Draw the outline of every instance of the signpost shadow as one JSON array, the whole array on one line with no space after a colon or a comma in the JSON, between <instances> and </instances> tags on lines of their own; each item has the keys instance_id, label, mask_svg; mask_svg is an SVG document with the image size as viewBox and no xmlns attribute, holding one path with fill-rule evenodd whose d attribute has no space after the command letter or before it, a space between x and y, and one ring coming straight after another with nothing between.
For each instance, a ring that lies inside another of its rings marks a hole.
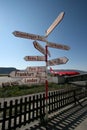
<instances>
[{"instance_id":1,"label":"signpost shadow","mask_svg":"<svg viewBox=\"0 0 87 130\"><path fill-rule=\"evenodd\" d=\"M49 118L48 123L43 125L39 123L32 126L25 130L38 130L36 129L40 130L44 129L45 130L66 130L73 129L75 130L76 127L81 124L83 120L84 121L87 117L87 100L83 100L85 101L82 101L82 103L84 107L81 107L78 103L77 105L73 105L70 107L58 113L58 112L55 114L54 114Z\"/></svg>"}]
</instances>

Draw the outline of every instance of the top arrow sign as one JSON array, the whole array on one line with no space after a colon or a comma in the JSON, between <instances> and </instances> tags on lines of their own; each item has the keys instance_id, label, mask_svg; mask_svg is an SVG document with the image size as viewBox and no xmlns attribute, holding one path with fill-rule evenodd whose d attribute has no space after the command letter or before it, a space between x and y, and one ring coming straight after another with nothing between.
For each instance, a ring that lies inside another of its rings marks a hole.
<instances>
[{"instance_id":1,"label":"top arrow sign","mask_svg":"<svg viewBox=\"0 0 87 130\"><path fill-rule=\"evenodd\" d=\"M46 33L46 38L53 30L60 22L63 18L64 16L64 12L61 12L59 15L51 25L47 30Z\"/></svg>"}]
</instances>

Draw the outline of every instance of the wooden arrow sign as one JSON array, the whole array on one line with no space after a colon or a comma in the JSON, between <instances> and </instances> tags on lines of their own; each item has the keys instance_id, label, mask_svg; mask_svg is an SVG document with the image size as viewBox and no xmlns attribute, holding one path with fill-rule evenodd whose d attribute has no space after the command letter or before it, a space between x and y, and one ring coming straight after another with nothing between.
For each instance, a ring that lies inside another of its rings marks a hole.
<instances>
[{"instance_id":1,"label":"wooden arrow sign","mask_svg":"<svg viewBox=\"0 0 87 130\"><path fill-rule=\"evenodd\" d=\"M51 59L53 60L48 60L48 66L58 65L67 63L69 59L66 57L60 57L62 58Z\"/></svg>"},{"instance_id":2,"label":"wooden arrow sign","mask_svg":"<svg viewBox=\"0 0 87 130\"><path fill-rule=\"evenodd\" d=\"M36 73L34 72L45 72L46 71L46 67L44 66L34 66L32 67L27 67L26 70L27 71Z\"/></svg>"},{"instance_id":3,"label":"wooden arrow sign","mask_svg":"<svg viewBox=\"0 0 87 130\"><path fill-rule=\"evenodd\" d=\"M37 78L34 77L30 78L23 78L21 81L25 84L38 84L40 82L40 78Z\"/></svg>"},{"instance_id":4,"label":"wooden arrow sign","mask_svg":"<svg viewBox=\"0 0 87 130\"><path fill-rule=\"evenodd\" d=\"M36 41L34 41L33 44L35 48L45 55L46 55L46 50ZM48 55L51 56L49 51L48 50Z\"/></svg>"},{"instance_id":5,"label":"wooden arrow sign","mask_svg":"<svg viewBox=\"0 0 87 130\"><path fill-rule=\"evenodd\" d=\"M26 56L25 55L24 60L29 61L45 61L45 56Z\"/></svg>"},{"instance_id":6,"label":"wooden arrow sign","mask_svg":"<svg viewBox=\"0 0 87 130\"><path fill-rule=\"evenodd\" d=\"M47 46L53 48L65 50L69 50L71 48L69 46L60 44L49 42L47 42Z\"/></svg>"},{"instance_id":7,"label":"wooden arrow sign","mask_svg":"<svg viewBox=\"0 0 87 130\"><path fill-rule=\"evenodd\" d=\"M56 26L60 23L64 16L64 12L61 12L55 20L47 30L46 32L46 36L47 36L53 31Z\"/></svg>"},{"instance_id":8,"label":"wooden arrow sign","mask_svg":"<svg viewBox=\"0 0 87 130\"><path fill-rule=\"evenodd\" d=\"M17 37L25 38L28 39L37 40L41 41L46 42L45 37L43 36L38 35L34 34L26 33L27 32L14 31L13 34L14 35Z\"/></svg>"},{"instance_id":9,"label":"wooden arrow sign","mask_svg":"<svg viewBox=\"0 0 87 130\"><path fill-rule=\"evenodd\" d=\"M19 37L29 39L42 41L47 43L48 47L56 48L65 50L69 50L71 48L65 45L59 44L58 44L50 42L49 43L46 39L46 37L34 34L27 33L18 31L14 31L13 34L14 35L17 37ZM35 41L33 42L35 43L33 43L36 49L37 49L44 54L46 54L45 49L43 47L42 48L40 44ZM48 54L50 57L50 53L48 50Z\"/></svg>"},{"instance_id":10,"label":"wooden arrow sign","mask_svg":"<svg viewBox=\"0 0 87 130\"><path fill-rule=\"evenodd\" d=\"M12 77L16 77L18 78L27 77L36 77L36 73L27 71L13 71L9 74L11 78Z\"/></svg>"}]
</instances>

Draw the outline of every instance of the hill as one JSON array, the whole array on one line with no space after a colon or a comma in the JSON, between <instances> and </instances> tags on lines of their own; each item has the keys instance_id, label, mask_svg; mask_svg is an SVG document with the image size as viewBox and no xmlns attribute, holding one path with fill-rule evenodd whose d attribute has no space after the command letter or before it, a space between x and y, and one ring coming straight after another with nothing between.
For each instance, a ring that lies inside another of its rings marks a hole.
<instances>
[{"instance_id":1,"label":"hill","mask_svg":"<svg viewBox=\"0 0 87 130\"><path fill-rule=\"evenodd\" d=\"M16 68L12 67L0 67L0 74L8 74L12 71L18 70Z\"/></svg>"}]
</instances>

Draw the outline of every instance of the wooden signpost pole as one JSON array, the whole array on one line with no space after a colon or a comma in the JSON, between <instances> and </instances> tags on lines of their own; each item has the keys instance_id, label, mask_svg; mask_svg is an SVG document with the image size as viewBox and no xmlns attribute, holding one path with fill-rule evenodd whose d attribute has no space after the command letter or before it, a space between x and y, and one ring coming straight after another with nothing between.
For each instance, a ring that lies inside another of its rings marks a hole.
<instances>
[{"instance_id":1,"label":"wooden signpost pole","mask_svg":"<svg viewBox=\"0 0 87 130\"><path fill-rule=\"evenodd\" d=\"M48 50L48 46L47 45L45 46L46 52L45 58L46 66L46 74L45 87L45 92L46 104L46 109L45 122L49 121L48 120L48 80L47 75L48 71L47 73L48 61L48 54L47 56Z\"/></svg>"}]
</instances>

